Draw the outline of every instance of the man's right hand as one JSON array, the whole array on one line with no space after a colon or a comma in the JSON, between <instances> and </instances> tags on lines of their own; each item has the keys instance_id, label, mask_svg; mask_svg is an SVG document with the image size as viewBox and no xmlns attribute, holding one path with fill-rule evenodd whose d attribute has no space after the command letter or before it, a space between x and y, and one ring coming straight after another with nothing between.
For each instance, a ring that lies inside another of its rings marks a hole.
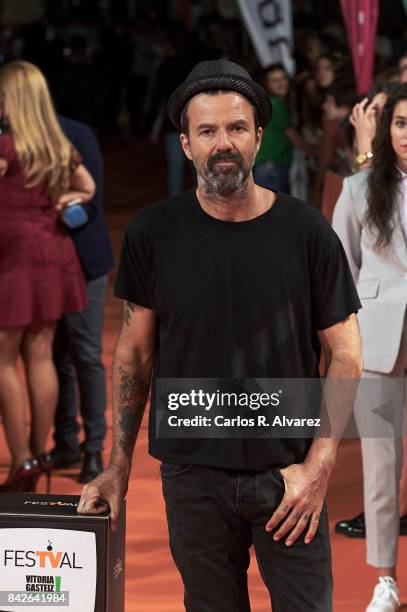
<instances>
[{"instance_id":1,"label":"man's right hand","mask_svg":"<svg viewBox=\"0 0 407 612\"><path fill-rule=\"evenodd\" d=\"M127 491L129 475L126 470L112 466L108 466L97 478L84 486L78 507L77 512L83 514L100 514L106 511L110 506L111 516L111 527L114 532L116 530L120 512L121 505Z\"/></svg>"}]
</instances>

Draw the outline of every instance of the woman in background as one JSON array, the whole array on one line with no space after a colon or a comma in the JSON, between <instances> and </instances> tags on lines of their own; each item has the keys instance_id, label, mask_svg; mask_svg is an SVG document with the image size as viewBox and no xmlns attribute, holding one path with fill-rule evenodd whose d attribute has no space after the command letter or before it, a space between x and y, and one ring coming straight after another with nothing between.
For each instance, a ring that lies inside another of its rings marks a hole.
<instances>
[{"instance_id":1,"label":"woman in background","mask_svg":"<svg viewBox=\"0 0 407 612\"><path fill-rule=\"evenodd\" d=\"M56 322L64 313L82 310L86 305L86 291L79 262L71 240L60 218L60 212L72 199L89 200L94 192L94 183L73 147L64 135L57 120L45 78L37 67L29 63L17 61L5 65L0 71L0 115L6 128L0 135L1 178L0 215L0 411L12 460L9 477L0 487L0 491L34 491L39 476L46 467L45 445L52 424L57 398L57 379L52 358L52 348ZM17 371L17 359L21 353L24 362L31 410L31 432L27 439L24 400L24 389Z\"/></svg>"},{"instance_id":2,"label":"woman in background","mask_svg":"<svg viewBox=\"0 0 407 612\"><path fill-rule=\"evenodd\" d=\"M280 64L274 64L265 69L265 82L266 88L270 95L273 111L271 120L264 129L260 147L253 170L254 179L257 184L266 188L290 193L290 168L292 163L294 147L307 150L313 153L300 136L293 126L293 116L289 101L290 82L289 77L284 67Z\"/></svg>"},{"instance_id":3,"label":"woman in background","mask_svg":"<svg viewBox=\"0 0 407 612\"><path fill-rule=\"evenodd\" d=\"M400 605L396 574L397 553L400 522L399 503L400 478L403 461L403 441L402 437L406 397L405 384L407 373L407 169L407 84L403 84L391 93L381 113L373 146L370 171L363 171L345 179L343 189L334 211L333 226L343 243L363 307L358 316L363 344L364 370L361 392L356 404L356 414L362 445L365 517L367 545L367 563L377 568L378 580L366 612L396 612Z\"/></svg>"}]
</instances>

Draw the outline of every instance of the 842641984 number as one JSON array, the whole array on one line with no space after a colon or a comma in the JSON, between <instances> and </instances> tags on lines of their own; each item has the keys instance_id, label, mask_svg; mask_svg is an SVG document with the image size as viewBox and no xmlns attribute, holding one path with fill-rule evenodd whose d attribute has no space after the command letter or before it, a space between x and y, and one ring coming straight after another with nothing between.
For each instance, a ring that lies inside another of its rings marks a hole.
<instances>
[{"instance_id":1,"label":"842641984 number","mask_svg":"<svg viewBox=\"0 0 407 612\"><path fill-rule=\"evenodd\" d=\"M17 592L13 593L9 593L7 599L8 603L18 604L31 603L64 603L66 599L65 593L36 593Z\"/></svg>"}]
</instances>

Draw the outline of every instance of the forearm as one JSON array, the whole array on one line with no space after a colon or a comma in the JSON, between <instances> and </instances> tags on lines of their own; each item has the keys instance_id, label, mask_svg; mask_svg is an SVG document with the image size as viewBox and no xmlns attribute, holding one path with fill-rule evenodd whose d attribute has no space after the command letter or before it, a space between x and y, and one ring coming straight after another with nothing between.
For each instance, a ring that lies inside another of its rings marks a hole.
<instances>
[{"instance_id":1,"label":"forearm","mask_svg":"<svg viewBox=\"0 0 407 612\"><path fill-rule=\"evenodd\" d=\"M305 463L312 466L319 472L328 476L332 470L335 463L339 443L351 415L358 386L358 382L362 372L362 363L357 355L343 351L332 355L327 364L326 378L324 382L323 395L321 409L321 426L314 439L306 458Z\"/></svg>"},{"instance_id":2,"label":"forearm","mask_svg":"<svg viewBox=\"0 0 407 612\"><path fill-rule=\"evenodd\" d=\"M92 195L90 192L77 190L73 190L65 193L58 199L58 204L63 206L74 200L80 200L82 204L85 203L91 199Z\"/></svg>"},{"instance_id":3,"label":"forearm","mask_svg":"<svg viewBox=\"0 0 407 612\"><path fill-rule=\"evenodd\" d=\"M113 365L113 440L110 465L130 473L134 447L143 417L150 386L153 356L139 352L122 349L118 346Z\"/></svg>"}]
</instances>

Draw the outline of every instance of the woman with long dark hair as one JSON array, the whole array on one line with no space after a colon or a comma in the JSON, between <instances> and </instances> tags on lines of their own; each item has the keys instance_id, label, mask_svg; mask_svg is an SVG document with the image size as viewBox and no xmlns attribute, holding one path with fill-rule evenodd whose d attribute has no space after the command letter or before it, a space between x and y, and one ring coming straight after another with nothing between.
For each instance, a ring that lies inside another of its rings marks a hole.
<instances>
[{"instance_id":1,"label":"woman with long dark hair","mask_svg":"<svg viewBox=\"0 0 407 612\"><path fill-rule=\"evenodd\" d=\"M355 413L361 438L364 480L364 498L367 544L367 563L377 568L379 580L366 612L393 612L399 609L399 594L396 578L397 551L399 531L399 491L403 454L403 423L405 407L405 384L407 368L407 329L406 316L407 294L407 84L402 84L390 95L383 109L373 144L372 170L360 172L346 179L334 212L333 225L344 245L363 307L358 316L363 343L364 373Z\"/></svg>"}]
</instances>

